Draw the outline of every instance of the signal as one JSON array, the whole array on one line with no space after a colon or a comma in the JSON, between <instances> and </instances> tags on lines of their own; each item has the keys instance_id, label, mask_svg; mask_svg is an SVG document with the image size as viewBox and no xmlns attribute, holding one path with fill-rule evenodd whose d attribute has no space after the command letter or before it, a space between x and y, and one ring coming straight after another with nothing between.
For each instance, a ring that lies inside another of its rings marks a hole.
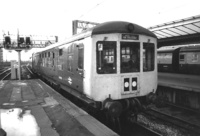
<instances>
[{"instance_id":1,"label":"signal","mask_svg":"<svg viewBox=\"0 0 200 136\"><path fill-rule=\"evenodd\" d=\"M10 36L5 36L4 39L4 48L9 48L11 44L11 40Z\"/></svg>"},{"instance_id":2,"label":"signal","mask_svg":"<svg viewBox=\"0 0 200 136\"><path fill-rule=\"evenodd\" d=\"M19 41L18 42L19 44L23 44L24 42L24 37L19 37Z\"/></svg>"},{"instance_id":3,"label":"signal","mask_svg":"<svg viewBox=\"0 0 200 136\"><path fill-rule=\"evenodd\" d=\"M30 37L26 37L26 42L25 40L26 45L30 45L31 44L31 40Z\"/></svg>"},{"instance_id":4,"label":"signal","mask_svg":"<svg viewBox=\"0 0 200 136\"><path fill-rule=\"evenodd\" d=\"M5 36L5 43L6 45L11 44L11 40L10 36Z\"/></svg>"}]
</instances>

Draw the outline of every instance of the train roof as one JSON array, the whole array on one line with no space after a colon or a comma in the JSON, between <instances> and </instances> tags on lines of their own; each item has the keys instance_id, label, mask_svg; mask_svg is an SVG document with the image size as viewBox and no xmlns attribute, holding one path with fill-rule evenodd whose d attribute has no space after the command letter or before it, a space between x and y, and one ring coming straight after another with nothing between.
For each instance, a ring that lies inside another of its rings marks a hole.
<instances>
[{"instance_id":1,"label":"train roof","mask_svg":"<svg viewBox=\"0 0 200 136\"><path fill-rule=\"evenodd\" d=\"M139 34L149 36L156 38L157 38L156 35L147 29L140 26L136 24L128 22L120 21L112 21L108 22L102 23L92 28L86 30L78 34L74 35L66 40L65 41L53 44L46 47L43 50L39 51L38 52L38 53L44 51L57 47L59 47L63 45L80 39L85 38L89 36L101 34L118 33L128 33Z\"/></svg>"},{"instance_id":2,"label":"train roof","mask_svg":"<svg viewBox=\"0 0 200 136\"><path fill-rule=\"evenodd\" d=\"M163 46L165 47L161 47L157 49L157 52L160 53L170 53L177 49L181 47L182 46Z\"/></svg>"},{"instance_id":3,"label":"train roof","mask_svg":"<svg viewBox=\"0 0 200 136\"><path fill-rule=\"evenodd\" d=\"M180 50L180 52L200 52L200 45L190 45L192 46L182 47Z\"/></svg>"},{"instance_id":4,"label":"train roof","mask_svg":"<svg viewBox=\"0 0 200 136\"><path fill-rule=\"evenodd\" d=\"M177 49L180 49L180 52L199 52L200 50L200 44L194 45L196 44L190 44L188 45L183 45L169 46L165 46L161 47L158 49L157 50L158 53L170 53Z\"/></svg>"},{"instance_id":5,"label":"train roof","mask_svg":"<svg viewBox=\"0 0 200 136\"><path fill-rule=\"evenodd\" d=\"M140 34L153 37L157 38L156 35L147 29L140 26L136 24L128 22L120 21L110 21L112 22L107 22L100 24L93 28L92 33L92 35L100 34L117 33L129 33Z\"/></svg>"}]
</instances>

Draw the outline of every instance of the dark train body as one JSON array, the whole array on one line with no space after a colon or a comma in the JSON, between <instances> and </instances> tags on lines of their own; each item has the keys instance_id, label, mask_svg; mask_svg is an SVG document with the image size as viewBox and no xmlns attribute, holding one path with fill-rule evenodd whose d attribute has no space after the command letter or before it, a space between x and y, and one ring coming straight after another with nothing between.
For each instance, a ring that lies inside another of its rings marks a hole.
<instances>
[{"instance_id":1,"label":"dark train body","mask_svg":"<svg viewBox=\"0 0 200 136\"><path fill-rule=\"evenodd\" d=\"M157 38L152 32L138 25L126 22L118 21L114 21L112 22L107 22L99 25L91 29L82 32L82 33L75 35L66 41L54 44L47 47L41 51L34 54L33 55L32 67L35 73L36 73L50 82L74 95L78 98L99 109L106 110L113 116L119 116L122 111L126 109L134 109L134 105L139 103L138 99L145 97L151 93L155 93L157 86L157 51L156 53L157 45ZM137 63L133 65L129 64L131 58L135 58Z\"/></svg>"},{"instance_id":2,"label":"dark train body","mask_svg":"<svg viewBox=\"0 0 200 136\"><path fill-rule=\"evenodd\" d=\"M190 74L200 74L200 45L186 45L184 46L176 46L162 47L157 50L158 67L158 71L161 72L172 72Z\"/></svg>"}]
</instances>

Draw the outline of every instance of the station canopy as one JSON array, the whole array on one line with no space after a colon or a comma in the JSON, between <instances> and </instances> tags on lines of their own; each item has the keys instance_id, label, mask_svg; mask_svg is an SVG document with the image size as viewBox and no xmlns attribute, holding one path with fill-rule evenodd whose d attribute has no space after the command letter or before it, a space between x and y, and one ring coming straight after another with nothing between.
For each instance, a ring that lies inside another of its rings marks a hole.
<instances>
[{"instance_id":1,"label":"station canopy","mask_svg":"<svg viewBox=\"0 0 200 136\"><path fill-rule=\"evenodd\" d=\"M182 44L191 42L192 43L199 43L200 41L200 15L196 16L194 16L187 18L174 21L150 27L148 29L154 33L157 37L158 39L158 43L163 44L162 46L166 44L171 44L169 45L178 44Z\"/></svg>"}]
</instances>

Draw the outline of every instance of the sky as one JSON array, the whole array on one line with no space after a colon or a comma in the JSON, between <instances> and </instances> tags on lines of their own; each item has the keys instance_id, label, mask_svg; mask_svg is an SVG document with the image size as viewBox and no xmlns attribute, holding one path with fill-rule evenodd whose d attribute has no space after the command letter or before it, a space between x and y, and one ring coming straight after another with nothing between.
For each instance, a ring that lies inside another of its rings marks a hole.
<instances>
[{"instance_id":1,"label":"sky","mask_svg":"<svg viewBox=\"0 0 200 136\"><path fill-rule=\"evenodd\" d=\"M45 36L55 35L59 37L59 41L61 41L72 35L72 20L80 20L101 23L109 21L126 21L134 23L142 26L146 28L160 24L176 20L198 15L200 14L200 10L199 6L200 2L199 0L0 0L1 5L0 12L0 36L3 32L7 33L9 31L10 34L17 34L17 29L19 29L19 33L25 35L47 35ZM4 53L4 60L6 59L9 61L17 58L17 53L14 51ZM22 59L30 59L31 53L39 49L34 49L26 52L22 52Z\"/></svg>"}]
</instances>

